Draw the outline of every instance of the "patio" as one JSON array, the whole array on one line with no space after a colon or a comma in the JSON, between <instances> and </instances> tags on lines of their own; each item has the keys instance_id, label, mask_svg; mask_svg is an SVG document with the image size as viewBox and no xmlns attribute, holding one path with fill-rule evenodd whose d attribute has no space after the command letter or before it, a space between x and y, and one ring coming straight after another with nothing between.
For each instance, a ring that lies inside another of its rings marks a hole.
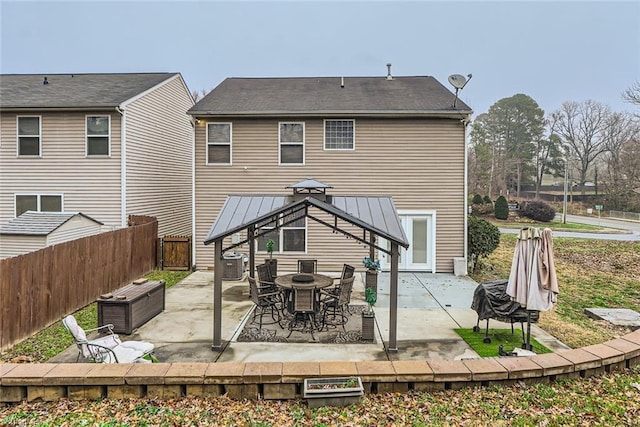
<instances>
[{"instance_id":1,"label":"patio","mask_svg":"<svg viewBox=\"0 0 640 427\"><path fill-rule=\"evenodd\" d=\"M197 271L166 292L166 310L123 339L149 341L155 345L157 358L163 362L229 362L306 361L358 361L427 359L432 360L451 360L457 357L473 355L472 351L453 330L459 327L471 327L476 324L477 315L470 307L476 282L467 277L456 277L451 274L411 273L407 272L399 273L398 322L398 352L388 352L383 344L388 342L389 308L389 273L380 273L378 288L378 301L375 307L376 317L376 340L372 343L347 344L260 342L239 342L238 338L251 314L254 305L249 298L247 280L223 282L222 336L223 340L223 352L212 351L213 311L213 272ZM364 305L363 273L357 272L351 304ZM566 348L534 325L533 334L538 340L554 350ZM74 346L49 361L54 362L74 362L78 351ZM359 324L361 319L354 314L350 321ZM327 273L337 277L339 272ZM498 322L493 322L492 327L497 326Z\"/></svg>"}]
</instances>

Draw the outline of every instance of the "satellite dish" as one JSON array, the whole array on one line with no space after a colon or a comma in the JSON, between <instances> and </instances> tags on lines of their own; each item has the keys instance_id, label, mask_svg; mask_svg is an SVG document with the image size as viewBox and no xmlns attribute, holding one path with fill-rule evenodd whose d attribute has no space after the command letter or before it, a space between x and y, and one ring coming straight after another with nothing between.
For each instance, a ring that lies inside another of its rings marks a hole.
<instances>
[{"instance_id":1,"label":"satellite dish","mask_svg":"<svg viewBox=\"0 0 640 427\"><path fill-rule=\"evenodd\" d=\"M457 74L453 74L448 77L448 81L454 88L458 89L462 89L465 85L467 81L467 80L463 75Z\"/></svg>"},{"instance_id":2,"label":"satellite dish","mask_svg":"<svg viewBox=\"0 0 640 427\"><path fill-rule=\"evenodd\" d=\"M468 74L467 77L459 74L453 74L448 77L449 82L455 89L455 96L452 108L455 108L458 97L458 91L464 88L468 82L472 78L472 74Z\"/></svg>"}]
</instances>

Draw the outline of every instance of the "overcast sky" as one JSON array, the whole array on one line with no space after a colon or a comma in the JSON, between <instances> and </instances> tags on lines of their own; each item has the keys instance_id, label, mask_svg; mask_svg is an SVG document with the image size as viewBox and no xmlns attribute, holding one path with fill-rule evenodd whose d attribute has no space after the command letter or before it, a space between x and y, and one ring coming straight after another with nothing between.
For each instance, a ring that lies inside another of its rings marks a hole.
<instances>
[{"instance_id":1,"label":"overcast sky","mask_svg":"<svg viewBox=\"0 0 640 427\"><path fill-rule=\"evenodd\" d=\"M477 114L484 112L499 99L522 93L529 95L548 113L558 109L562 102L592 99L606 104L617 111L634 109L621 100L621 93L640 77L640 1L613 2L575 1L548 2L426 1L372 1L344 2L324 1L256 2L180 1L98 2L12 1L0 0L1 28L0 73L80 73L169 71L180 72L191 90L210 90L227 77L338 76L385 76L387 62L391 62L393 75L432 75L449 88L447 77L452 74L474 75L461 94L461 99L471 106Z\"/></svg>"}]
</instances>

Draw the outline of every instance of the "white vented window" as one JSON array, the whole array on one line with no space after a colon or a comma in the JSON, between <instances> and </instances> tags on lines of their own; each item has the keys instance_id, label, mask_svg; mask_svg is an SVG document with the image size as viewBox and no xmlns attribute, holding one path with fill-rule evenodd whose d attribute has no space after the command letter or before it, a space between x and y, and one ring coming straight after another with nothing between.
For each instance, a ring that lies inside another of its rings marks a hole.
<instances>
[{"instance_id":1,"label":"white vented window","mask_svg":"<svg viewBox=\"0 0 640 427\"><path fill-rule=\"evenodd\" d=\"M206 157L207 161L207 165L232 165L232 123L207 123L206 131L207 151Z\"/></svg>"},{"instance_id":2,"label":"white vented window","mask_svg":"<svg viewBox=\"0 0 640 427\"><path fill-rule=\"evenodd\" d=\"M288 123L282 122L279 125L280 162L281 165L297 165L304 164L304 151L305 129L304 122L292 122Z\"/></svg>"},{"instance_id":3,"label":"white vented window","mask_svg":"<svg viewBox=\"0 0 640 427\"><path fill-rule=\"evenodd\" d=\"M17 143L18 156L41 156L41 116L17 116Z\"/></svg>"}]
</instances>

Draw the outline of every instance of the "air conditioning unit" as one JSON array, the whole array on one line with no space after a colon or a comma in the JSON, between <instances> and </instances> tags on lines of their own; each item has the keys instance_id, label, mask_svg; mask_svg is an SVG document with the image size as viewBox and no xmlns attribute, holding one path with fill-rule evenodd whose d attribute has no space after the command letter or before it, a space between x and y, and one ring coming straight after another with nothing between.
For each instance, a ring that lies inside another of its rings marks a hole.
<instances>
[{"instance_id":1,"label":"air conditioning unit","mask_svg":"<svg viewBox=\"0 0 640 427\"><path fill-rule=\"evenodd\" d=\"M223 266L223 270L222 280L240 280L243 278L244 268L244 264L243 255L236 253L231 253L229 254L224 254L222 262Z\"/></svg>"}]
</instances>

